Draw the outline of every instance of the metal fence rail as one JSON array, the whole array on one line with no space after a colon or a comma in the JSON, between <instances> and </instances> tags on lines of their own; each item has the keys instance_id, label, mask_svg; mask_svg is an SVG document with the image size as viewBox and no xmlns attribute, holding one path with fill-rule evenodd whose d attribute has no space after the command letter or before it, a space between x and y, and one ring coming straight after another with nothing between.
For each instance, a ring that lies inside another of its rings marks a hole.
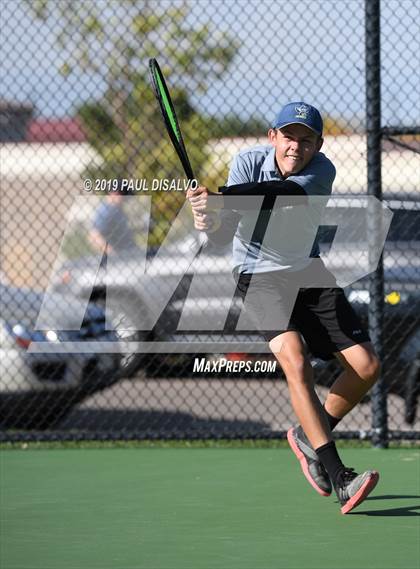
<instances>
[{"instance_id":1,"label":"metal fence rail","mask_svg":"<svg viewBox=\"0 0 420 569\"><path fill-rule=\"evenodd\" d=\"M323 151L338 169L333 191L336 211L368 220L363 234L354 235L353 249L373 250L383 229L377 217L368 214L367 197L376 196L394 214L378 269L345 290L368 330L382 362L382 377L368 396L339 424L336 437L370 439L375 445L386 446L389 440L419 439L420 309L419 283L420 205L419 173L420 133L417 96L420 84L418 64L420 7L417 2L389 0L338 2L263 3L252 0L231 3L136 0L132 2L6 0L2 12L0 123L2 242L0 261L0 440L53 440L167 438L281 438L295 420L286 384L278 366L273 372L267 347L256 334L238 337L228 326L213 323L229 310L233 283L227 251L203 249L192 272L188 256L203 245L185 205L183 171L169 141L148 78L148 59L156 56L167 78L197 180L214 191L225 184L232 159L239 150L267 142L266 133L277 111L288 101L307 101L321 110L325 126ZM337 364L312 361L321 401L338 373ZM182 313L196 324L180 334L176 326ZM149 326L152 306L160 303L166 307L153 326ZM104 221L105 211L117 211L111 232ZM359 264L360 258L347 253L348 263ZM125 190L120 201L114 189Z\"/></svg>"}]
</instances>

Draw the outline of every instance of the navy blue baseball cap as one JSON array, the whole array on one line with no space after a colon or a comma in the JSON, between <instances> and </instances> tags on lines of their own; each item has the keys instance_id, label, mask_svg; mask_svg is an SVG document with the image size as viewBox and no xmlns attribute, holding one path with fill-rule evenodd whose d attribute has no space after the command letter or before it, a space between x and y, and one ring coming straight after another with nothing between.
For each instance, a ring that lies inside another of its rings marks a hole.
<instances>
[{"instance_id":1,"label":"navy blue baseball cap","mask_svg":"<svg viewBox=\"0 0 420 569\"><path fill-rule=\"evenodd\" d=\"M273 125L273 128L282 128L291 124L303 124L322 137L323 124L322 118L319 112L315 107L303 102L291 102L283 107L278 114Z\"/></svg>"}]
</instances>

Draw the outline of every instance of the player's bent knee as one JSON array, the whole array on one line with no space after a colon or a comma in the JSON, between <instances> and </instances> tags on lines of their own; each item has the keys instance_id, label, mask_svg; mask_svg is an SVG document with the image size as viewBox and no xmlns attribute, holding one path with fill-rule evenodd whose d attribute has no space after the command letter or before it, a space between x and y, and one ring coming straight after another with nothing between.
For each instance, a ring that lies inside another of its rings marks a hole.
<instances>
[{"instance_id":1,"label":"player's bent knee","mask_svg":"<svg viewBox=\"0 0 420 569\"><path fill-rule=\"evenodd\" d=\"M285 334L280 334L272 339L269 343L269 346L283 370L288 380L305 382L308 375L312 370L312 368L309 360L300 341L295 338L294 334L289 336L286 332Z\"/></svg>"},{"instance_id":2,"label":"player's bent knee","mask_svg":"<svg viewBox=\"0 0 420 569\"><path fill-rule=\"evenodd\" d=\"M311 370L311 364L305 355L301 354L290 354L285 350L275 354L276 357L288 380L289 381L300 381L305 382L308 374Z\"/></svg>"},{"instance_id":3,"label":"player's bent knee","mask_svg":"<svg viewBox=\"0 0 420 569\"><path fill-rule=\"evenodd\" d=\"M369 358L359 370L357 375L363 380L371 386L373 386L379 377L381 370L381 364L379 360L376 355L372 354Z\"/></svg>"},{"instance_id":4,"label":"player's bent knee","mask_svg":"<svg viewBox=\"0 0 420 569\"><path fill-rule=\"evenodd\" d=\"M277 357L280 352L282 351L283 345L283 339L282 335L279 335L275 337L269 342L269 347L273 354Z\"/></svg>"},{"instance_id":5,"label":"player's bent knee","mask_svg":"<svg viewBox=\"0 0 420 569\"><path fill-rule=\"evenodd\" d=\"M362 374L363 379L368 382L372 385L376 382L380 375L381 369L381 364L379 360L376 356L372 356L369 361L364 367Z\"/></svg>"}]
</instances>

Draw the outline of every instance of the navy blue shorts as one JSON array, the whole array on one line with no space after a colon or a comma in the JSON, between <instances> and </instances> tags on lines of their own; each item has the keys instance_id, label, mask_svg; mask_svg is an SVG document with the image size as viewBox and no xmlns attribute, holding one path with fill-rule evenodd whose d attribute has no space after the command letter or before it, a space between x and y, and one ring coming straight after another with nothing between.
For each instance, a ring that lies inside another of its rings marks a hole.
<instances>
[{"instance_id":1,"label":"navy blue shorts","mask_svg":"<svg viewBox=\"0 0 420 569\"><path fill-rule=\"evenodd\" d=\"M333 359L335 353L357 344L371 341L369 335L345 295L343 289L336 286L328 288L301 288L296 296L296 280L300 277L299 272L289 274L283 270L263 273L247 274L242 273L236 276L238 294L244 302L246 310L258 330L268 341L286 331L297 331L302 335L312 355L325 360ZM334 276L325 269L327 278L331 278L332 286L336 283Z\"/></svg>"}]
</instances>

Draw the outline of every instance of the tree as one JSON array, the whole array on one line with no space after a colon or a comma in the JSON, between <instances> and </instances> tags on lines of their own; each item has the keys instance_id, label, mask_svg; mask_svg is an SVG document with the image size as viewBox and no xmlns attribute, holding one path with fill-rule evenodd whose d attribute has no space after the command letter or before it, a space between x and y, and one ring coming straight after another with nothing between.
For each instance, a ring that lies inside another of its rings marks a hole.
<instances>
[{"instance_id":1,"label":"tree","mask_svg":"<svg viewBox=\"0 0 420 569\"><path fill-rule=\"evenodd\" d=\"M146 0L129 0L112 3L78 0L33 0L27 3L36 16L45 21L51 18L57 27L56 39L65 62L60 69L61 74L68 75L78 70L90 73L93 79L105 85L103 97L98 101L88 101L79 110L89 141L102 158L102 164L88 171L89 176L111 178L120 177L152 180L158 178L181 178L183 173L166 134L148 78L148 58L156 57L168 82L187 145L194 171L199 173L206 160L205 145L211 134L211 124L197 112L191 102L191 93L204 93L210 82L222 77L238 48L237 43L226 33L212 29L208 24L193 25L188 21L189 8L186 2L167 8L167 4ZM155 219L153 241L159 242L173 219L174 210L184 201L181 191L169 194L155 192L152 213Z\"/></svg>"}]
</instances>

